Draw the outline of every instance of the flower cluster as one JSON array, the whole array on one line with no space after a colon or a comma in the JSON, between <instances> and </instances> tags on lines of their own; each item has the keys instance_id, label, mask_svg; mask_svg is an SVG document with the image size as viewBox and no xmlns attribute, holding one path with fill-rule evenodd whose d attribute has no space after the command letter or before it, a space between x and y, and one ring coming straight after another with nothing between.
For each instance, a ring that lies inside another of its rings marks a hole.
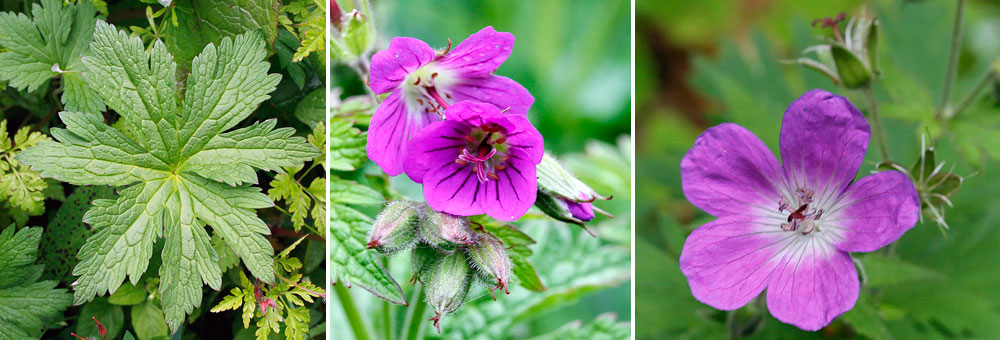
<instances>
[{"instance_id":1,"label":"flower cluster","mask_svg":"<svg viewBox=\"0 0 1000 340\"><path fill-rule=\"evenodd\" d=\"M472 284L477 282L487 286L491 295L498 290L509 293L508 288L512 273L512 265L505 246L498 238L479 227L474 227L468 218L435 211L426 204L407 201L393 201L380 213L368 235L368 247L386 254L407 250L413 250L411 259L414 275L411 281L425 283L428 304L434 307L435 315L431 320L440 333L440 321L442 316L456 310L463 304Z\"/></svg>"},{"instance_id":2,"label":"flower cluster","mask_svg":"<svg viewBox=\"0 0 1000 340\"><path fill-rule=\"evenodd\" d=\"M376 53L371 60L369 86L378 94L390 93L372 116L367 144L367 155L388 174L394 177L404 172L413 180L423 184L426 200L434 210L462 216L485 214L500 220L512 221L522 217L535 202L537 188L536 167L544 153L542 137L525 115L535 100L525 88L513 80L492 74L510 55L514 42L514 35L486 27L456 46L437 52L419 39L403 37L392 38L388 49Z\"/></svg>"},{"instance_id":3,"label":"flower cluster","mask_svg":"<svg viewBox=\"0 0 1000 340\"><path fill-rule=\"evenodd\" d=\"M868 147L870 128L864 116L846 99L822 90L813 90L804 94L786 109L779 138L782 164L754 134L739 125L726 123L710 128L701 135L681 161L682 190L691 203L719 218L694 230L685 242L679 263L695 298L718 309L731 310L744 306L766 289L767 306L774 318L806 330L817 330L853 307L859 295L859 278L849 252L872 252L895 241L916 224L920 210L920 199L912 181L898 171L884 171L853 181Z\"/></svg>"}]
</instances>

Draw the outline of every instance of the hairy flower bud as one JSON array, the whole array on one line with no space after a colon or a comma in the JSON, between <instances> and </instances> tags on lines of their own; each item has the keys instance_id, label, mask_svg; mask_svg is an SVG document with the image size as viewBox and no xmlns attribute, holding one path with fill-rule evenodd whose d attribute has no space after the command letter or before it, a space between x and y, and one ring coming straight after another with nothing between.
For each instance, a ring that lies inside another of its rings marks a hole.
<instances>
[{"instance_id":1,"label":"hairy flower bud","mask_svg":"<svg viewBox=\"0 0 1000 340\"><path fill-rule=\"evenodd\" d=\"M446 213L433 211L428 205L425 211L425 218L421 224L422 234L426 243L444 250L453 250L456 245L468 245L476 242L476 235L470 227L470 223L467 217L456 216Z\"/></svg>"},{"instance_id":2,"label":"hairy flower bud","mask_svg":"<svg viewBox=\"0 0 1000 340\"><path fill-rule=\"evenodd\" d=\"M411 264L413 275L410 282L415 283L419 282L423 283L427 281L436 264L444 255L438 251L433 247L420 243L411 251Z\"/></svg>"},{"instance_id":3,"label":"hairy flower bud","mask_svg":"<svg viewBox=\"0 0 1000 340\"><path fill-rule=\"evenodd\" d=\"M367 244L368 248L374 248L384 253L392 252L397 250L409 248L417 239L417 230L421 217L421 210L415 203L403 200L390 202L376 218L373 227L369 232Z\"/></svg>"},{"instance_id":4,"label":"hairy flower bud","mask_svg":"<svg viewBox=\"0 0 1000 340\"><path fill-rule=\"evenodd\" d=\"M426 287L426 295L427 303L435 308L435 315L430 319L440 334L440 322L441 316L456 310L463 304L470 287L470 270L467 258L464 252L458 251L446 256L437 262Z\"/></svg>"},{"instance_id":5,"label":"hairy flower bud","mask_svg":"<svg viewBox=\"0 0 1000 340\"><path fill-rule=\"evenodd\" d=\"M480 233L477 242L471 245L466 249L471 260L481 275L487 278L486 282L496 285L489 288L490 295L495 301L494 290L501 290L509 295L508 285L512 271L512 265L506 250L501 240L493 235L486 233Z\"/></svg>"},{"instance_id":6,"label":"hairy flower bud","mask_svg":"<svg viewBox=\"0 0 1000 340\"><path fill-rule=\"evenodd\" d=\"M597 199L608 199L612 197L604 197L598 194L591 188L575 177L566 169L551 154L545 154L541 163L537 166L538 182L538 192L535 205L549 216L563 222L572 223L584 226L584 222L594 219L594 208L591 202Z\"/></svg>"},{"instance_id":7,"label":"hairy flower bud","mask_svg":"<svg viewBox=\"0 0 1000 340\"><path fill-rule=\"evenodd\" d=\"M822 28L831 29L832 37L827 44L814 45L806 49L804 54L815 52L817 59L800 58L787 62L799 64L818 71L831 78L835 83L840 84L849 89L855 89L869 85L879 73L878 66L878 37L879 21L863 12L848 21L842 34L837 24L844 19L843 13L834 19L827 18L814 20L814 25L819 22L823 22Z\"/></svg>"}]
</instances>

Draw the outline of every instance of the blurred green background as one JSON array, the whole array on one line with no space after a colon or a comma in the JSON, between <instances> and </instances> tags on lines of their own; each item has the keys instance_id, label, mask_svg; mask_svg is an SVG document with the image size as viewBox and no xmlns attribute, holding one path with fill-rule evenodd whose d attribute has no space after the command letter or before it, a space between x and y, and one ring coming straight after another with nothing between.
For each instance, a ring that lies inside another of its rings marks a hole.
<instances>
[{"instance_id":1,"label":"blurred green background","mask_svg":"<svg viewBox=\"0 0 1000 340\"><path fill-rule=\"evenodd\" d=\"M432 0L382 1L372 0L378 39L376 51L384 49L393 36L419 37L434 48L444 48L449 38L455 45L486 26L515 34L516 40L512 55L495 73L514 79L528 89L536 99L528 117L544 137L546 149L554 153L577 175L601 194L614 196L614 200L597 202L597 206L613 214L616 218L599 217L587 225L600 236L594 239L577 226L530 218L516 225L536 240L531 259L548 290L541 293L530 292L519 286L511 288L511 293L493 302L485 292L470 293L470 300L462 309L442 319L442 339L492 339L566 335L555 331L575 320L588 324L601 314L614 313L618 321L630 322L630 167L631 163L630 112L630 5L628 1L568 0L540 1L440 1ZM351 68L333 63L331 85L341 98L366 94L363 85ZM380 328L385 328L376 317L386 306L364 290L352 288L352 294L360 309L370 313L363 318ZM352 338L343 311L335 297L330 304L330 326L331 338ZM412 285L404 281L410 277L408 254L391 257L388 267L410 297ZM412 199L422 199L419 188L401 176L392 180L392 185ZM400 322L406 308L392 307L389 311ZM381 171L369 161L363 171L375 175ZM426 337L438 337L431 330Z\"/></svg>"},{"instance_id":2,"label":"blurred green background","mask_svg":"<svg viewBox=\"0 0 1000 340\"><path fill-rule=\"evenodd\" d=\"M728 338L727 314L695 301L676 262L689 231L715 218L689 204L681 191L679 162L700 132L722 122L735 122L751 130L776 152L781 119L786 106L808 89L822 88L847 97L863 112L869 112L862 93L837 87L828 78L798 65L781 64L780 60L799 58L806 47L822 43L823 29L810 27L811 20L846 12L849 18L865 6L881 20L880 59L883 74L874 87L894 160L909 166L918 158L921 134L938 137L937 160L960 175L972 175L954 197L945 217L951 228L945 235L927 217L898 241L894 253L854 254L866 267L868 278L856 307L819 332L806 333L765 315L761 324L747 321L760 312L747 307L734 314L730 326L749 326L740 335L758 339L856 338L891 339L996 338L1000 327L1000 250L1000 196L1000 177L995 170L1000 152L1000 104L995 80L959 118L945 124L934 119L933 111L940 101L957 1L803 1L781 0L661 1L639 0L636 4L636 174L636 339ZM956 102L980 79L1000 52L1000 4L994 1L968 1L962 28L965 38L951 101ZM858 177L869 174L880 157L873 140Z\"/></svg>"}]
</instances>

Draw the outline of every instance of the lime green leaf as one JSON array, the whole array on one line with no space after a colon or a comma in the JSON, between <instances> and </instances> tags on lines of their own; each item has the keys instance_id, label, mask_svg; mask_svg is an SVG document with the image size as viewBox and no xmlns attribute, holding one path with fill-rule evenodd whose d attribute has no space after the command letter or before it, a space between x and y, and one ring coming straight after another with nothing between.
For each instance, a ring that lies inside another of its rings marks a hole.
<instances>
[{"instance_id":1,"label":"lime green leaf","mask_svg":"<svg viewBox=\"0 0 1000 340\"><path fill-rule=\"evenodd\" d=\"M84 1L64 6L60 0L45 0L38 4L32 4L31 19L27 15L7 12L0 13L0 31L4 32L0 37L0 50L4 50L0 55L0 81L7 81L9 85L20 90L34 91L51 78L63 76L63 93L61 99L67 111L100 112L105 110L104 104L93 90L81 81L80 75L85 69L80 61L81 56L87 53L94 31L97 9L89 2Z\"/></svg>"},{"instance_id":2,"label":"lime green leaf","mask_svg":"<svg viewBox=\"0 0 1000 340\"><path fill-rule=\"evenodd\" d=\"M389 302L402 305L406 304L402 289L396 281L383 268L375 251L366 247L366 234L373 222L371 218L353 209L337 204L332 204L330 212L329 238L331 264L329 268L334 283L349 287L356 285Z\"/></svg>"},{"instance_id":3,"label":"lime green leaf","mask_svg":"<svg viewBox=\"0 0 1000 340\"><path fill-rule=\"evenodd\" d=\"M329 167L336 170L349 171L354 170L367 160L366 148L367 132L362 132L358 129L353 127L353 124L349 121L336 120L331 122L329 130L329 156L330 162Z\"/></svg>"},{"instance_id":4,"label":"lime green leaf","mask_svg":"<svg viewBox=\"0 0 1000 340\"><path fill-rule=\"evenodd\" d=\"M162 43L156 42L147 56L139 37L133 38L103 22L97 22L91 56L84 60L91 72L84 74L113 110L120 114L122 132L106 125L97 114L62 112L66 129L52 129L57 142L41 142L18 155L18 159L46 175L78 185L101 184L120 187L116 200L96 200L83 219L98 231L81 248L73 273L76 277L74 299L79 305L93 299L96 295L115 292L127 276L135 285L146 271L156 239L165 237L160 275L161 306L170 329L175 332L188 313L201 304L203 284L219 290L221 283L220 257L204 228L207 224L243 262L257 280L274 283L273 249L263 235L271 232L255 211L273 206L273 202L256 187L232 184L252 181L246 171L275 169L284 165L295 166L320 154L304 138L292 137L290 129L274 129L274 122L265 122L227 133L269 96L280 76L267 74L264 45L259 32L248 33L207 46L199 57L195 58L182 103L176 102L174 61ZM229 158L226 163L209 163L201 152ZM237 171L232 177L220 174L217 166L229 166Z\"/></svg>"},{"instance_id":5,"label":"lime green leaf","mask_svg":"<svg viewBox=\"0 0 1000 340\"><path fill-rule=\"evenodd\" d=\"M31 132L27 126L19 129L12 140L8 137L6 120L1 120L0 125L0 201L6 201L14 208L26 212L30 215L40 215L44 210L45 193L49 186L41 177L40 173L32 170L14 159L23 150L44 141L49 140L47 136L39 132Z\"/></svg>"},{"instance_id":6,"label":"lime green leaf","mask_svg":"<svg viewBox=\"0 0 1000 340\"><path fill-rule=\"evenodd\" d=\"M143 285L137 286L127 282L122 285L108 298L108 302L117 305L136 305L146 300L147 292Z\"/></svg>"},{"instance_id":7,"label":"lime green leaf","mask_svg":"<svg viewBox=\"0 0 1000 340\"><path fill-rule=\"evenodd\" d=\"M378 192L368 187L353 181L336 178L331 178L330 183L330 200L335 203L340 204L373 205L380 205L385 203L385 198Z\"/></svg>"},{"instance_id":8,"label":"lime green leaf","mask_svg":"<svg viewBox=\"0 0 1000 340\"><path fill-rule=\"evenodd\" d=\"M293 340L304 340L309 330L309 322L310 320L309 309L304 307L298 307L287 310L287 313L285 325L286 326L285 333L286 339Z\"/></svg>"},{"instance_id":9,"label":"lime green leaf","mask_svg":"<svg viewBox=\"0 0 1000 340\"><path fill-rule=\"evenodd\" d=\"M164 337L169 335L167 325L165 321L163 312L154 304L153 300L146 300L146 301L131 308L131 314L132 326L136 333L136 337L140 340L149 340L158 337Z\"/></svg>"},{"instance_id":10,"label":"lime green leaf","mask_svg":"<svg viewBox=\"0 0 1000 340\"><path fill-rule=\"evenodd\" d=\"M34 265L37 251L42 232L41 228L24 228L17 230L12 225L0 232L0 339L9 339L38 338L42 329L45 325L44 320L57 317L71 304L71 298L65 289L55 289L57 281L36 281L41 274L42 269L40 265Z\"/></svg>"}]
</instances>

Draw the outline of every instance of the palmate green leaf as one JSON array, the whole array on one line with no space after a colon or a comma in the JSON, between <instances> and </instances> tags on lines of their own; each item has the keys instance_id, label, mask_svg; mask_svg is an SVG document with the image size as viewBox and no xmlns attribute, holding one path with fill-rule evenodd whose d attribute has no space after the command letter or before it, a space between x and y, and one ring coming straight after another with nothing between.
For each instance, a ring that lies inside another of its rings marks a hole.
<instances>
[{"instance_id":1,"label":"palmate green leaf","mask_svg":"<svg viewBox=\"0 0 1000 340\"><path fill-rule=\"evenodd\" d=\"M249 31L260 30L269 50L273 45L278 35L278 2L274 0L198 1L192 0L174 0L172 6L178 23L175 27L173 24L162 25L162 34L167 48L174 57L182 71L191 69L192 61L207 44L217 44L227 37L231 38Z\"/></svg>"},{"instance_id":2,"label":"palmate green leaf","mask_svg":"<svg viewBox=\"0 0 1000 340\"><path fill-rule=\"evenodd\" d=\"M0 340L38 338L45 324L44 320L58 317L71 303L71 297L65 289L55 289L57 281L37 281L41 274L42 266L33 264L36 258L36 253L42 232L40 227L17 229L12 225L0 232Z\"/></svg>"},{"instance_id":3,"label":"palmate green leaf","mask_svg":"<svg viewBox=\"0 0 1000 340\"><path fill-rule=\"evenodd\" d=\"M162 310L171 331L175 331L188 313L201 303L203 284L218 290L222 284L219 255L204 227L208 225L259 281L274 283L273 249L264 237L270 231L254 210L273 206L273 202L257 188L245 184L257 181L253 172L297 165L320 154L301 137L293 137L290 129L274 129L275 122L270 121L227 132L251 113L266 98L281 77L267 74L264 45L259 33L249 33L206 46L202 54L195 58L182 103L176 103L175 80L176 67L164 45L157 41L148 55L140 39L131 37L102 21L97 23L91 57L85 58L87 80L114 111L120 113L124 133L105 124L98 114L64 112L60 115L67 128L51 130L56 141L43 142L21 153L18 159L44 175L77 185L109 185L119 187L119 196L113 200L96 200L83 219L97 231L79 251L79 264L73 269L76 304L84 303L99 295L115 292L126 278L135 285L146 271L155 240L165 236L159 275Z\"/></svg>"},{"instance_id":4,"label":"palmate green leaf","mask_svg":"<svg viewBox=\"0 0 1000 340\"><path fill-rule=\"evenodd\" d=\"M386 271L382 266L378 255L366 246L366 233L374 221L369 217L351 208L338 204L335 199L331 205L329 230L330 254L331 263L329 267L331 277L335 284L341 284L349 287L356 285L387 301L402 305L406 304L402 289L396 281Z\"/></svg>"},{"instance_id":5,"label":"palmate green leaf","mask_svg":"<svg viewBox=\"0 0 1000 340\"><path fill-rule=\"evenodd\" d=\"M20 90L34 91L51 78L61 76L63 93L61 99L67 111L100 112L105 110L104 104L97 95L83 80L80 74L86 70L79 59L88 52L88 47L94 32L97 10L90 2L84 1L64 6L61 0L44 0L39 4L32 5L31 18L23 14L16 14L8 12L0 13L0 43L0 49L6 49L0 56L0 81L8 81L9 85Z\"/></svg>"}]
</instances>

